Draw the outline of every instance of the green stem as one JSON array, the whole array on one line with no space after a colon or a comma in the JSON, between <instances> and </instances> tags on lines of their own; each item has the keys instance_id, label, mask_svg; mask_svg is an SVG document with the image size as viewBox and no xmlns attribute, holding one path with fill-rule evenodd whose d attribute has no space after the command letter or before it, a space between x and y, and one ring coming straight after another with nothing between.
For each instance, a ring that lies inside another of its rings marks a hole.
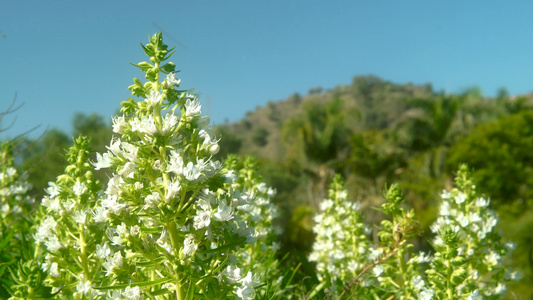
<instances>
[{"instance_id":1,"label":"green stem","mask_svg":"<svg viewBox=\"0 0 533 300\"><path fill-rule=\"evenodd\" d=\"M179 254L180 246L181 246L179 242L179 233L175 221L169 221L166 226L168 233L169 233L173 249L176 256L180 255ZM183 300L185 296L184 295L184 288L182 285L182 279L179 273L178 269L176 275L175 273L176 293L176 299L179 300Z\"/></svg>"},{"instance_id":2,"label":"green stem","mask_svg":"<svg viewBox=\"0 0 533 300\"><path fill-rule=\"evenodd\" d=\"M447 261L447 299L452 300L454 299L454 288L452 284L452 278L453 270L452 265L450 261ZM448 254L450 250L448 244L447 247L447 252Z\"/></svg>"},{"instance_id":3,"label":"green stem","mask_svg":"<svg viewBox=\"0 0 533 300\"><path fill-rule=\"evenodd\" d=\"M81 253L80 255L83 272L84 279L87 280L90 278L89 273L87 260L86 243L85 230L84 232L83 224L79 224L80 236L80 249Z\"/></svg>"}]
</instances>

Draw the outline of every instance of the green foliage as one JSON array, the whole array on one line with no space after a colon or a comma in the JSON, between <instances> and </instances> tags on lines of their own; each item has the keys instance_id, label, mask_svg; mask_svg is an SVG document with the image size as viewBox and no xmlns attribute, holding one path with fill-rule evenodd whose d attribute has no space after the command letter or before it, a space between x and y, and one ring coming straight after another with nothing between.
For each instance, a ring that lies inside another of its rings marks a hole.
<instances>
[{"instance_id":1,"label":"green foliage","mask_svg":"<svg viewBox=\"0 0 533 300\"><path fill-rule=\"evenodd\" d=\"M291 153L293 159L298 159L294 155L304 154L304 157L314 162L323 163L327 163L339 158L339 156L348 144L349 131L344 122L346 116L343 107L343 101L338 98L328 103L312 102L307 102L304 108L304 113L297 118L290 120L284 124L282 131L285 140L294 146Z\"/></svg>"},{"instance_id":2,"label":"green foliage","mask_svg":"<svg viewBox=\"0 0 533 300\"><path fill-rule=\"evenodd\" d=\"M29 278L13 277L10 274L14 268L22 268L21 261L24 259L29 259L33 258L33 243L29 234L33 222L31 215L35 200L27 194L32 187L28 182L26 173L21 173L14 167L14 156L19 150L20 143L15 141L4 141L0 146L0 298L8 298L7 291L12 291L11 288L20 289L24 289L26 283L28 283ZM37 289L41 282L37 280L32 281L32 285ZM27 274L18 272L17 274Z\"/></svg>"},{"instance_id":3,"label":"green foliage","mask_svg":"<svg viewBox=\"0 0 533 300\"><path fill-rule=\"evenodd\" d=\"M260 127L255 129L252 135L252 140L256 146L262 147L265 146L268 142L267 137L268 139L269 134L268 130L262 127Z\"/></svg>"},{"instance_id":4,"label":"green foliage","mask_svg":"<svg viewBox=\"0 0 533 300\"><path fill-rule=\"evenodd\" d=\"M234 153L239 153L241 149L243 143L242 138L232 132L223 126L219 126L215 128L215 132L219 139L220 151L216 155L217 158L223 158L230 154Z\"/></svg>"},{"instance_id":5,"label":"green foliage","mask_svg":"<svg viewBox=\"0 0 533 300\"><path fill-rule=\"evenodd\" d=\"M399 149L386 138L384 131L378 131L371 130L358 133L353 135L350 142L352 151L350 161L352 165L352 169L354 173L362 177L370 179L374 185L374 188L378 189L378 181L381 177L387 182L391 182L397 175L398 170L405 167L406 161L405 153Z\"/></svg>"},{"instance_id":6,"label":"green foliage","mask_svg":"<svg viewBox=\"0 0 533 300\"><path fill-rule=\"evenodd\" d=\"M38 218L35 236L36 242L41 243L46 252L44 269L51 274L47 279L47 285L60 292L62 297L71 298L80 298L79 291L79 285L90 285L94 278L99 275L101 266L105 263L97 253L99 249L103 244L104 226L94 221L96 214L91 213L97 211L97 201L99 200L101 187L99 181L94 178L93 168L88 159L90 151L89 146L90 140L86 137L78 137L68 151L66 157L69 164L65 169L64 174L60 175L55 182L50 182L47 191L48 195L41 200L42 218Z\"/></svg>"},{"instance_id":7,"label":"green foliage","mask_svg":"<svg viewBox=\"0 0 533 300\"><path fill-rule=\"evenodd\" d=\"M44 134L40 139L27 141L27 145L24 146L21 156L23 160L22 169L28 171L28 180L32 182L33 188L31 195L40 200L44 195L44 190L48 185L49 181L61 174L66 165L64 158L65 151L71 144L71 139L62 131L55 129L51 129Z\"/></svg>"},{"instance_id":8,"label":"green foliage","mask_svg":"<svg viewBox=\"0 0 533 300\"><path fill-rule=\"evenodd\" d=\"M533 200L533 151L533 112L525 111L501 119L495 122L480 125L473 130L471 134L464 138L451 148L447 163L452 169L460 163L467 163L473 170L473 176L477 179L477 183L480 188L490 194L493 202L498 205L515 201L526 203Z\"/></svg>"},{"instance_id":9,"label":"green foliage","mask_svg":"<svg viewBox=\"0 0 533 300\"><path fill-rule=\"evenodd\" d=\"M91 142L91 147L94 151L99 152L103 152L107 149L105 147L108 143L112 136L112 129L109 121L104 121L104 117L95 113L88 115L77 112L73 119L73 136L84 136L89 138Z\"/></svg>"}]
</instances>

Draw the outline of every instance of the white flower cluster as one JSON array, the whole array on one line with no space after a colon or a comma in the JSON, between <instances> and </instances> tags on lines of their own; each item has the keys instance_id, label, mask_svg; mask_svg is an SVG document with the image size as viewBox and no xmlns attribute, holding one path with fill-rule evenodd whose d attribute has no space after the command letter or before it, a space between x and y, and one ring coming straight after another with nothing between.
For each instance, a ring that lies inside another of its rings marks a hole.
<instances>
[{"instance_id":1,"label":"white flower cluster","mask_svg":"<svg viewBox=\"0 0 533 300\"><path fill-rule=\"evenodd\" d=\"M443 201L440 207L440 216L431 227L432 232L436 234L442 226L459 226L459 228L468 229L467 237L470 241L477 240L482 240L486 238L488 234L492 232L498 221L496 214L491 210L488 207L490 201L482 197L478 197L471 203L466 203L466 194L459 192L453 192L443 191L442 196ZM442 241L438 237L434 242L442 245ZM462 249L462 251L472 252L472 249Z\"/></svg>"},{"instance_id":2,"label":"white flower cluster","mask_svg":"<svg viewBox=\"0 0 533 300\"><path fill-rule=\"evenodd\" d=\"M152 277L150 268L140 267L139 261L148 266L157 258L162 264L176 267L159 270L159 277L166 278L178 277L172 270L186 270L179 277L203 274L209 276L222 276L223 264L230 264L217 258L221 255L228 255L244 243L254 243L258 236L237 211L246 210L249 203L248 196L232 189L220 189L226 180L231 184L231 177L222 175L222 164L211 157L218 152L218 141L213 135L208 118L201 116L201 106L196 96L182 92L173 100L168 97L174 93L179 82L171 72L163 82L161 91L150 90L145 100L137 103L138 110L133 114L114 117L112 130L120 136L113 138L106 153L97 155L97 160L93 163L96 169L110 169L112 173L100 205L94 209L95 221L105 222L110 245L117 249L105 258L107 274L121 282L138 282ZM245 277L233 281L242 286L234 291L241 299L253 299L253 283ZM122 270L128 267L117 268L115 256L122 253L121 262L126 265L137 265L136 278L124 277ZM177 101L174 108L170 108L164 115L161 111L172 106L173 101ZM174 114L178 107L181 115ZM176 290L176 285L172 284L172 290Z\"/></svg>"},{"instance_id":3,"label":"white flower cluster","mask_svg":"<svg viewBox=\"0 0 533 300\"><path fill-rule=\"evenodd\" d=\"M93 299L104 294L94 289L91 281L95 274L100 273L100 268L105 259L98 254L97 245L104 237L104 231L102 226L96 223L95 216L91 213L94 209L100 195L100 187L92 174L91 165L87 162L89 153L88 147L89 139L81 137L74 141L74 145L69 150L67 157L70 164L63 175L59 176L57 182L49 182L49 186L46 190L47 194L41 201L41 209L44 213L42 219L38 221L34 237L37 243L43 243L47 252L42 266L50 275L46 281L58 293L61 298L73 298L80 299L84 297ZM97 257L91 254L97 250Z\"/></svg>"},{"instance_id":4,"label":"white flower cluster","mask_svg":"<svg viewBox=\"0 0 533 300\"><path fill-rule=\"evenodd\" d=\"M488 208L489 201L477 195L467 168L462 166L456 179L458 187L449 192L443 192L439 218L431 227L435 237L432 244L435 251L431 256L421 251L418 255L413 253L413 245L406 243L418 233L418 222L414 216L414 211L406 211L400 207L404 199L398 186L393 184L386 194L387 201L382 206L382 211L391 216L391 220L383 219L379 233L381 247L375 250L371 246L356 205L346 201L346 193L335 180L329 193L330 197L321 203L321 213L315 217L316 224L314 228L316 240L308 260L316 262L317 275L329 295L339 297L347 291L356 293L358 299L396 298L401 299L447 299L451 295L460 299L500 299L504 294L507 280L516 280L517 274L506 271L504 258L514 247L514 243L502 244L501 237L495 230L498 219L495 213Z\"/></svg>"},{"instance_id":5,"label":"white flower cluster","mask_svg":"<svg viewBox=\"0 0 533 300\"><path fill-rule=\"evenodd\" d=\"M31 189L31 185L27 181L27 177L25 173L19 174L16 169L9 164L5 164L0 169L0 217L7 226L11 222L16 221L22 218L23 214L28 212L35 200L27 195L28 191Z\"/></svg>"},{"instance_id":6,"label":"white flower cluster","mask_svg":"<svg viewBox=\"0 0 533 300\"><path fill-rule=\"evenodd\" d=\"M315 220L316 224L313 230L316 236L312 251L309 257L310 261L316 262L317 275L320 281L327 282L333 292L336 290L342 290L346 282L354 279L365 266L367 257L373 257L375 260L380 254L379 250L375 250L371 247L369 238L370 228L363 224L359 210L359 203L355 202L351 202L347 200L347 192L340 186L333 185L330 191L330 198L325 200L321 204L321 213L315 216Z\"/></svg>"},{"instance_id":7,"label":"white flower cluster","mask_svg":"<svg viewBox=\"0 0 533 300\"><path fill-rule=\"evenodd\" d=\"M436 251L431 263L432 269L427 271L433 288L437 290L442 280L450 280L449 286L453 286L454 294L460 296L468 297L468 299L499 298L505 293L507 281L516 279L516 275L505 275L510 273L504 265L504 259L513 248L513 244L509 243L505 245L501 242L502 236L494 230L498 220L496 213L489 208L490 201L483 197L478 196L467 168L463 165L459 171L456 179L457 187L450 191L443 191L439 217L431 227L432 232L436 234L432 244ZM449 265L447 278L441 267L443 265Z\"/></svg>"},{"instance_id":8,"label":"white flower cluster","mask_svg":"<svg viewBox=\"0 0 533 300\"><path fill-rule=\"evenodd\" d=\"M256 160L249 156L243 160L241 168L237 156L231 155L226 158L225 167L230 170L224 175L229 179L225 189L236 191L240 196L242 203L233 213L246 222L248 226L255 229L252 243L247 244L238 254L235 261L228 266L227 270L241 270L241 272L253 271L257 276L253 281L249 280L245 282L260 284L265 288L258 291L260 297L264 297L264 290L273 290L281 294L284 289L277 284L281 276L277 267L279 263L276 257L280 246L278 238L282 230L274 224L274 219L278 218L279 213L277 208L272 201L276 191L263 182L257 174ZM240 294L240 290L249 290L250 284L246 289L238 288L236 294ZM233 281L235 279L227 279Z\"/></svg>"}]
</instances>

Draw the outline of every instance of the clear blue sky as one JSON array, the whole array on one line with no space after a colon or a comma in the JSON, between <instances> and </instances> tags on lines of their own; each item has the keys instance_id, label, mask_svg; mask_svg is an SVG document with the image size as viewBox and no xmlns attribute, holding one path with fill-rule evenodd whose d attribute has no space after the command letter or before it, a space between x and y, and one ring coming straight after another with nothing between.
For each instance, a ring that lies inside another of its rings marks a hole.
<instances>
[{"instance_id":1,"label":"clear blue sky","mask_svg":"<svg viewBox=\"0 0 533 300\"><path fill-rule=\"evenodd\" d=\"M343 84L350 84L354 75L372 74L397 83L433 84L435 89L453 93L472 86L479 86L486 95L494 95L500 87L506 87L512 95L533 92L533 1L436 1L382 0L322 1L266 0L110 1L5 0L0 6L0 109L5 109L17 92L17 102L25 104L16 114L16 124L6 133L11 137L39 124L41 132L47 126L70 132L74 112L97 113L110 118L130 94L127 89L133 78L143 76L129 62L138 62L145 59L138 42L146 43L148 36L162 29L166 43L178 46L172 59L182 72L177 75L182 81L181 88L193 88L200 93L204 108L216 124L241 119L246 112L271 100L281 100L296 92L305 95L309 88L320 86L327 89ZM11 122L12 116L3 120L4 127Z\"/></svg>"}]
</instances>

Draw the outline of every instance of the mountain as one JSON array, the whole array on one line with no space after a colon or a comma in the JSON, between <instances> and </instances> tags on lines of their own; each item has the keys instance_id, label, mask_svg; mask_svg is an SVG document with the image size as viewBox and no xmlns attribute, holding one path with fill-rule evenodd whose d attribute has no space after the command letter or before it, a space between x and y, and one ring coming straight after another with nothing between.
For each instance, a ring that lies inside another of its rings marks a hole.
<instances>
[{"instance_id":1,"label":"mountain","mask_svg":"<svg viewBox=\"0 0 533 300\"><path fill-rule=\"evenodd\" d=\"M280 161L284 159L287 149L282 140L281 130L285 122L300 115L309 103L327 104L334 99L342 99L344 111L349 112L346 122L347 127L353 131L359 131L365 129L383 129L389 127L409 108L407 100L414 98L430 98L436 95L431 85L396 84L372 75L354 77L351 85L341 85L323 92L321 87L310 89L308 95L293 94L286 99L277 102L269 101L266 106L247 113L243 120L236 122L219 126L216 130L220 133L222 154L229 152L237 152L241 154L251 154L269 160Z\"/></svg>"}]
</instances>

